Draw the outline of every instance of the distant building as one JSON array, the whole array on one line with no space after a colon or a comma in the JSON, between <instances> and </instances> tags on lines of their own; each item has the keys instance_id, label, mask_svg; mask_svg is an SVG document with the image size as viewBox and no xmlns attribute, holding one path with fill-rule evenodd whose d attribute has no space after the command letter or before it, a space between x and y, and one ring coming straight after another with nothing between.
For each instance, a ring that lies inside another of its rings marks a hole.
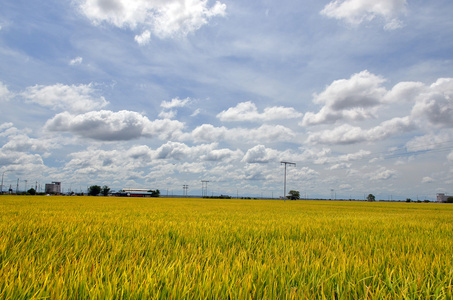
<instances>
[{"instance_id":1,"label":"distant building","mask_svg":"<svg viewBox=\"0 0 453 300\"><path fill-rule=\"evenodd\" d=\"M448 198L453 197L453 196L446 195L443 193L438 193L437 196L437 202L444 203L446 203Z\"/></svg>"},{"instance_id":2,"label":"distant building","mask_svg":"<svg viewBox=\"0 0 453 300\"><path fill-rule=\"evenodd\" d=\"M155 190L147 189L124 189L114 194L115 196L126 197L151 197L155 196Z\"/></svg>"},{"instance_id":3,"label":"distant building","mask_svg":"<svg viewBox=\"0 0 453 300\"><path fill-rule=\"evenodd\" d=\"M61 192L61 182L53 182L49 184L45 184L45 193L48 194L60 194Z\"/></svg>"}]
</instances>

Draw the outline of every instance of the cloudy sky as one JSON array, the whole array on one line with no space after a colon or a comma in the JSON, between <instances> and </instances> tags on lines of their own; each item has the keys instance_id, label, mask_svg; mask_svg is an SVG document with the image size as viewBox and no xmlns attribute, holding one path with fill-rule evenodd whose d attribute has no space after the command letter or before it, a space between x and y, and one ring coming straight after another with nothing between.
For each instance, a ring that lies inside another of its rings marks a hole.
<instances>
[{"instance_id":1,"label":"cloudy sky","mask_svg":"<svg viewBox=\"0 0 453 300\"><path fill-rule=\"evenodd\" d=\"M283 196L284 161L297 163L287 169L287 189L297 189L306 197L362 198L372 192L378 199L433 199L438 192L453 193L453 7L451 0L317 0L247 1L225 0L108 0L39 1L6 0L0 6L0 171L4 177L4 190L19 183L19 189L61 180L64 190L85 191L90 184L107 185L116 190L123 188L159 188L163 194L183 194L183 185L189 185L189 195L201 195L202 180L208 180L208 195Z\"/></svg>"}]
</instances>

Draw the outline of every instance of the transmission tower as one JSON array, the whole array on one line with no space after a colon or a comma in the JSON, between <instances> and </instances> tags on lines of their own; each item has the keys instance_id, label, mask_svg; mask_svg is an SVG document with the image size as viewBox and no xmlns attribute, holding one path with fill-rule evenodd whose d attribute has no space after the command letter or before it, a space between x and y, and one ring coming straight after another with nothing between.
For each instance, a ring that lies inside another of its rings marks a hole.
<instances>
[{"instance_id":1,"label":"transmission tower","mask_svg":"<svg viewBox=\"0 0 453 300\"><path fill-rule=\"evenodd\" d=\"M200 181L202 182L202 197L207 197L207 190L208 182L210 181L204 180Z\"/></svg>"}]
</instances>

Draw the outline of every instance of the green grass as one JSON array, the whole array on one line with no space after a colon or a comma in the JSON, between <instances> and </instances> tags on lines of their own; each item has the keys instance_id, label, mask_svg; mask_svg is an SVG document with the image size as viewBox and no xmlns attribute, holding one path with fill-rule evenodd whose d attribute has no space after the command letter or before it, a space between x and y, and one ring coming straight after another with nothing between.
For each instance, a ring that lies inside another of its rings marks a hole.
<instances>
[{"instance_id":1,"label":"green grass","mask_svg":"<svg viewBox=\"0 0 453 300\"><path fill-rule=\"evenodd\" d=\"M103 299L107 298L194 299L314 299L453 299L453 205L426 203L387 203L312 201L225 200L204 199L13 196L0 196L0 299Z\"/></svg>"}]
</instances>

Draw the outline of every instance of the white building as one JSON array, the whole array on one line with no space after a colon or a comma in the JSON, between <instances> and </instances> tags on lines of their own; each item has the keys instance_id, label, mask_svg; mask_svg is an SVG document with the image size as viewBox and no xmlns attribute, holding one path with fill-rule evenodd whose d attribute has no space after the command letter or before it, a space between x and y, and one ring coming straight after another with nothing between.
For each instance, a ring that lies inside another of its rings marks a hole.
<instances>
[{"instance_id":1,"label":"white building","mask_svg":"<svg viewBox=\"0 0 453 300\"><path fill-rule=\"evenodd\" d=\"M437 196L437 202L444 203L448 201L446 200L450 197L453 197L453 196L446 195L443 193L438 193Z\"/></svg>"}]
</instances>

